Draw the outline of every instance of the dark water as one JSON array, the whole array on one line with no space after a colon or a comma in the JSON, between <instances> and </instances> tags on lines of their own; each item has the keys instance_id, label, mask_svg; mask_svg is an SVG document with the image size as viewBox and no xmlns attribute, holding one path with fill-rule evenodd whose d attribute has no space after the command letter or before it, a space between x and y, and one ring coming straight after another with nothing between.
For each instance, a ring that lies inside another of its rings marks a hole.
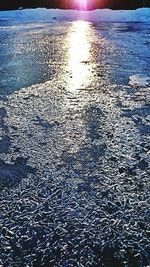
<instances>
[{"instance_id":1,"label":"dark water","mask_svg":"<svg viewBox=\"0 0 150 267\"><path fill-rule=\"evenodd\" d=\"M78 57L78 51L83 52L83 59L80 54L80 64L79 68L82 68L84 74L85 69L89 69L90 81L101 80L105 80L106 71L109 76L107 81L118 84L127 84L129 75L137 74L149 75L149 60L150 56L149 47L149 25L143 25L139 23L100 23L95 24L88 22L65 22L41 23L15 24L13 26L11 21L7 20L7 22L1 21L0 54L1 69L0 76L2 94L6 94L25 87L55 79L62 82L66 81L67 76L65 70L66 67L69 75L73 71L69 65L69 60L73 60L73 57ZM76 79L82 79L81 76ZM74 73L73 76L79 75Z\"/></svg>"}]
</instances>

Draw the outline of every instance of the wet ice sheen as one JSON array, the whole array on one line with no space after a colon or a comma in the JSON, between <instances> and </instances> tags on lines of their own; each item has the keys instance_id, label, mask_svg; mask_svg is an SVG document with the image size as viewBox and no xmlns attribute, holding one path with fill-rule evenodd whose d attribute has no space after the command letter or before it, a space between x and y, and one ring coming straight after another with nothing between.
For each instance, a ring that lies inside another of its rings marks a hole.
<instances>
[{"instance_id":1,"label":"wet ice sheen","mask_svg":"<svg viewBox=\"0 0 150 267\"><path fill-rule=\"evenodd\" d=\"M149 197L150 187L148 174L149 170L149 118L150 114L149 103L149 88L145 86L135 87L129 84L129 77L138 73L144 77L149 77L149 60L150 52L148 39L149 25L139 24L138 29L136 23L94 23L82 21L60 22L56 20L52 23L34 23L23 29L9 27L2 29L0 37L0 60L1 64L0 81L1 85L0 118L0 168L2 177L0 181L1 193L0 197L1 205L0 221L1 225L1 241L2 245L0 264L5 267L23 266L55 266L59 267L72 266L109 266L143 266L148 266L150 261L149 242L149 227L150 223L149 204ZM4 23L10 26L9 20Z\"/></svg>"},{"instance_id":2,"label":"wet ice sheen","mask_svg":"<svg viewBox=\"0 0 150 267\"><path fill-rule=\"evenodd\" d=\"M131 86L144 87L150 86L150 77L145 77L144 75L140 75L136 74L137 75L133 75L129 77L129 81L130 79L129 83Z\"/></svg>"}]
</instances>

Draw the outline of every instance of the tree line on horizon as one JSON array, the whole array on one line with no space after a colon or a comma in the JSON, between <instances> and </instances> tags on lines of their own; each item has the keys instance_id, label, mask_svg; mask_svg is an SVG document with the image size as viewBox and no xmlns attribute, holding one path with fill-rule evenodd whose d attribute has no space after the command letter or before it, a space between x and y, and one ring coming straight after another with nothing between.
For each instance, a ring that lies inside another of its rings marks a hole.
<instances>
[{"instance_id":1,"label":"tree line on horizon","mask_svg":"<svg viewBox=\"0 0 150 267\"><path fill-rule=\"evenodd\" d=\"M9 10L23 8L35 8L39 7L52 8L73 9L77 9L78 8L77 1L80 1L78 0L3 0L5 1L0 1L0 10ZM87 7L89 10L94 9L101 8L120 9L134 9L142 7L150 7L150 0L87 0Z\"/></svg>"}]
</instances>

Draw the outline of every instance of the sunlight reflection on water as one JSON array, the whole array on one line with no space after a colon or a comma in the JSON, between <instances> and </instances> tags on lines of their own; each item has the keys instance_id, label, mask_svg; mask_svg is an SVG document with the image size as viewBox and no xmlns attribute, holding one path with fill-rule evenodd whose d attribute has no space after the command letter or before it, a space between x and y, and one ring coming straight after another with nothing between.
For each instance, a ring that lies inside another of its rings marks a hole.
<instances>
[{"instance_id":1,"label":"sunlight reflection on water","mask_svg":"<svg viewBox=\"0 0 150 267\"><path fill-rule=\"evenodd\" d=\"M80 89L88 85L92 79L92 68L90 60L91 60L91 36L92 32L91 25L89 22L83 21L75 21L77 22L73 22L69 31L68 37L67 41L69 46L68 53L68 60L67 71L69 74L67 81L69 91L74 91L78 89Z\"/></svg>"}]
</instances>

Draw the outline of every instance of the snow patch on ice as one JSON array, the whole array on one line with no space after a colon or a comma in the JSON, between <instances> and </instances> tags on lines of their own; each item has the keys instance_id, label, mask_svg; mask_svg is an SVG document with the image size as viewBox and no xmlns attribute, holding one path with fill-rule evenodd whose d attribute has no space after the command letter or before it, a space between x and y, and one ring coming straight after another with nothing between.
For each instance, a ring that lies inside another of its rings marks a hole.
<instances>
[{"instance_id":1,"label":"snow patch on ice","mask_svg":"<svg viewBox=\"0 0 150 267\"><path fill-rule=\"evenodd\" d=\"M130 86L143 87L145 87L150 86L150 77L147 77L140 74L136 74L136 75L129 76L129 81L130 79L129 84Z\"/></svg>"},{"instance_id":2,"label":"snow patch on ice","mask_svg":"<svg viewBox=\"0 0 150 267\"><path fill-rule=\"evenodd\" d=\"M35 9L27 9L12 11L1 11L0 14L0 19L13 19L21 21L52 21L55 17L55 21L58 20L72 20L81 19L89 21L95 21L122 22L141 22L150 23L150 9L148 8L142 8L135 10L119 10L99 9L91 11L84 11L70 10L50 9L42 8L39 8Z\"/></svg>"}]
</instances>

